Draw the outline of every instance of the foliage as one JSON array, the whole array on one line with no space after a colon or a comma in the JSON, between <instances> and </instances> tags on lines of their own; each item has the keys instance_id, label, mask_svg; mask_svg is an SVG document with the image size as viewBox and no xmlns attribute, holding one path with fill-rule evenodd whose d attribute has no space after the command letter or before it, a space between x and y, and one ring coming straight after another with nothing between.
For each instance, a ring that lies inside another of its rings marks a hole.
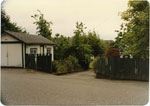
<instances>
[{"instance_id":1,"label":"foliage","mask_svg":"<svg viewBox=\"0 0 150 106\"><path fill-rule=\"evenodd\" d=\"M89 31L87 36L83 36L84 38L84 39L83 43L86 44L90 45L91 46L92 54L93 55L96 57L97 56L99 56L104 53L106 46L106 45L104 41L100 39L98 33L97 35L95 31L92 31L94 32Z\"/></svg>"},{"instance_id":2,"label":"foliage","mask_svg":"<svg viewBox=\"0 0 150 106\"><path fill-rule=\"evenodd\" d=\"M90 64L90 68L94 69L95 73L97 71L98 67L98 62L99 58L97 56Z\"/></svg>"},{"instance_id":3,"label":"foliage","mask_svg":"<svg viewBox=\"0 0 150 106\"><path fill-rule=\"evenodd\" d=\"M57 33L53 39L53 41L56 45L54 49L55 55L55 59L58 60L62 60L66 58L70 55L74 56L75 57L79 60L79 64L84 68L87 69L89 66L90 61L92 56L98 56L102 54L104 52L105 46L104 42L101 40L95 32L96 31L91 32L89 31L87 35L84 31L87 27L85 27L85 26L82 22L80 23L77 22L76 25L76 30L74 32L75 35L72 37L66 37L62 35L58 34Z\"/></svg>"},{"instance_id":4,"label":"foliage","mask_svg":"<svg viewBox=\"0 0 150 106\"><path fill-rule=\"evenodd\" d=\"M116 38L116 45L118 45L120 49L125 53L123 54L132 54L133 56L144 57L149 57L149 3L146 1L129 1L128 4L128 9L121 14L122 18L125 22L126 23L121 24L121 26L120 31L116 31L118 32L118 36Z\"/></svg>"},{"instance_id":5,"label":"foliage","mask_svg":"<svg viewBox=\"0 0 150 106\"><path fill-rule=\"evenodd\" d=\"M72 48L73 50L72 54L76 57L78 58L79 62L80 65L85 69L87 69L89 66L89 62L90 64L92 54L91 53L91 49L90 45L85 44L81 44L78 46L73 46Z\"/></svg>"},{"instance_id":6,"label":"foliage","mask_svg":"<svg viewBox=\"0 0 150 106\"><path fill-rule=\"evenodd\" d=\"M73 36L72 43L72 49L73 53L72 54L76 57L78 58L79 62L79 63L83 68L87 69L89 66L90 61L91 63L91 57L94 56L99 56L103 53L105 49L105 45L103 41L99 38L95 31L91 32L90 30L87 35L84 31L87 27L85 27L85 26L82 22L80 23L77 22L76 25L76 30L74 32L75 35Z\"/></svg>"},{"instance_id":7,"label":"foliage","mask_svg":"<svg viewBox=\"0 0 150 106\"><path fill-rule=\"evenodd\" d=\"M106 40L104 41L107 46L109 46L113 45L114 41L112 40Z\"/></svg>"},{"instance_id":8,"label":"foliage","mask_svg":"<svg viewBox=\"0 0 150 106\"><path fill-rule=\"evenodd\" d=\"M84 69L87 69L89 65L90 61L90 56L91 58L92 54L91 46L87 44L85 44L81 41L83 40L82 37L82 36L86 36L84 30L85 28L86 30L86 28L82 22L80 23L77 22L76 25L76 30L74 32L75 35L73 36L72 41L71 51L70 51L72 55L76 57L77 59L78 57L79 63Z\"/></svg>"},{"instance_id":9,"label":"foliage","mask_svg":"<svg viewBox=\"0 0 150 106\"><path fill-rule=\"evenodd\" d=\"M12 22L11 23L10 16L7 15L4 9L1 9L1 27L2 33L7 30L16 32L20 32L27 33L26 30L18 26L17 25L16 23Z\"/></svg>"},{"instance_id":10,"label":"foliage","mask_svg":"<svg viewBox=\"0 0 150 106\"><path fill-rule=\"evenodd\" d=\"M68 57L63 60L55 60L53 63L53 70L57 73L59 74L62 73L60 74L65 73L71 72L78 71L78 70L80 67L80 66L78 62L78 59L72 56L70 56Z\"/></svg>"},{"instance_id":11,"label":"foliage","mask_svg":"<svg viewBox=\"0 0 150 106\"><path fill-rule=\"evenodd\" d=\"M110 43L109 47L112 48L119 48L119 43L117 41L115 42Z\"/></svg>"},{"instance_id":12,"label":"foliage","mask_svg":"<svg viewBox=\"0 0 150 106\"><path fill-rule=\"evenodd\" d=\"M50 39L51 39L52 32L51 25L54 24L50 21L49 23L44 17L44 14L41 13L41 11L37 10L39 13L40 14L36 14L32 16L30 16L36 20L34 23L36 26L37 24L36 30L37 28L37 33L38 35L42 35L42 36L47 38Z\"/></svg>"},{"instance_id":13,"label":"foliage","mask_svg":"<svg viewBox=\"0 0 150 106\"><path fill-rule=\"evenodd\" d=\"M54 50L55 55L54 56L56 57L53 57L57 60L62 60L70 55L69 51L67 50L69 49L71 44L70 39L69 37L66 37L62 35L58 34L57 34L52 38L54 39L52 39L55 44L56 44Z\"/></svg>"}]
</instances>

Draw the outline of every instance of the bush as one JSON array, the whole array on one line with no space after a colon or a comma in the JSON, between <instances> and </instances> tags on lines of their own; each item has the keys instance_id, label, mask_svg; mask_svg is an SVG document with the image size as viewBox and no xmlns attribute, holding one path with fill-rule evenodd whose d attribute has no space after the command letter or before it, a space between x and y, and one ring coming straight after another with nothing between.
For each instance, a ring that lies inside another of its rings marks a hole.
<instances>
[{"instance_id":1,"label":"bush","mask_svg":"<svg viewBox=\"0 0 150 106\"><path fill-rule=\"evenodd\" d=\"M99 58L97 56L90 64L90 68L94 69L95 72L97 72L98 66L98 62Z\"/></svg>"},{"instance_id":2,"label":"bush","mask_svg":"<svg viewBox=\"0 0 150 106\"><path fill-rule=\"evenodd\" d=\"M63 60L59 60L53 61L53 72L55 72L59 74L62 73L66 73L75 71L79 71L77 70L81 67L80 66L78 62L78 59L72 56L70 56L68 57Z\"/></svg>"}]
</instances>

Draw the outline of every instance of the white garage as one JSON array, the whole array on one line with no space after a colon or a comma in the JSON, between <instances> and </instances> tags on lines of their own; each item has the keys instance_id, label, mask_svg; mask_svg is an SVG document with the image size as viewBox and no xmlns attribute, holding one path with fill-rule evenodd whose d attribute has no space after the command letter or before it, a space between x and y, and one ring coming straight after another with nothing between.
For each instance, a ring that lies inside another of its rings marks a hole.
<instances>
[{"instance_id":1,"label":"white garage","mask_svg":"<svg viewBox=\"0 0 150 106\"><path fill-rule=\"evenodd\" d=\"M2 60L1 65L2 63L2 66L6 67L7 66L11 67L14 66L18 67L22 67L22 48L21 44L2 44L1 48L2 54L1 58Z\"/></svg>"},{"instance_id":2,"label":"white garage","mask_svg":"<svg viewBox=\"0 0 150 106\"><path fill-rule=\"evenodd\" d=\"M20 67L25 68L25 54L44 54L44 55L48 53L52 54L52 62L54 58L53 47L54 43L51 41L41 36L25 34L16 32L5 31L1 36L1 67Z\"/></svg>"}]
</instances>

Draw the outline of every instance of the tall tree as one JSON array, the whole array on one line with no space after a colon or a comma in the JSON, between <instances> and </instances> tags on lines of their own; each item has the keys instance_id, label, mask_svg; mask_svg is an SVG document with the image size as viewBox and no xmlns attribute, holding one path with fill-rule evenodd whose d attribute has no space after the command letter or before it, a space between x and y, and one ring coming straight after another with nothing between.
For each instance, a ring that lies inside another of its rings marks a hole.
<instances>
[{"instance_id":1,"label":"tall tree","mask_svg":"<svg viewBox=\"0 0 150 106\"><path fill-rule=\"evenodd\" d=\"M116 42L126 55L127 54L131 54L135 56L142 57L149 57L149 3L146 1L129 1L128 4L128 9L126 11L122 12L121 17L125 22L126 23L121 24L120 32L119 30L118 32L118 36L116 38Z\"/></svg>"},{"instance_id":2,"label":"tall tree","mask_svg":"<svg viewBox=\"0 0 150 106\"><path fill-rule=\"evenodd\" d=\"M39 13L40 14L36 14L32 16L30 16L36 20L33 24L37 25L36 30L37 28L37 33L38 35L42 35L42 36L47 38L50 39L51 39L52 31L51 25L54 24L50 21L49 23L44 17L44 14L41 13L41 11L37 10Z\"/></svg>"},{"instance_id":3,"label":"tall tree","mask_svg":"<svg viewBox=\"0 0 150 106\"><path fill-rule=\"evenodd\" d=\"M87 35L88 36L82 36L86 38L84 38L84 43L90 45L92 50L92 55L97 56L99 56L103 54L105 50L106 46L104 41L99 38L98 34L94 31L93 32L89 31Z\"/></svg>"},{"instance_id":4,"label":"tall tree","mask_svg":"<svg viewBox=\"0 0 150 106\"><path fill-rule=\"evenodd\" d=\"M17 32L20 32L27 33L25 29L24 29L19 26L17 26L17 24L13 22L11 22L10 18L11 17L7 15L4 9L1 9L1 29L2 33L6 30Z\"/></svg>"},{"instance_id":5,"label":"tall tree","mask_svg":"<svg viewBox=\"0 0 150 106\"><path fill-rule=\"evenodd\" d=\"M82 38L81 40L81 36L82 36L86 35L84 31L87 27L85 27L85 26L82 22L78 23L80 22L76 22L76 30L74 32L75 35L73 37L73 42L74 44L73 45L79 46L79 43L80 45Z\"/></svg>"},{"instance_id":6,"label":"tall tree","mask_svg":"<svg viewBox=\"0 0 150 106\"><path fill-rule=\"evenodd\" d=\"M71 55L71 54L68 49L70 48L71 44L70 38L68 37L66 37L57 33L56 35L55 33L55 35L52 40L53 40L53 41L56 45L55 44L54 51L55 55L54 55L56 60L62 60L66 58L70 55Z\"/></svg>"},{"instance_id":7,"label":"tall tree","mask_svg":"<svg viewBox=\"0 0 150 106\"><path fill-rule=\"evenodd\" d=\"M86 35L84 31L86 28L84 24L82 22L80 23L77 22L76 25L76 30L74 32L75 35L73 36L72 41L72 45L70 49L71 52L72 50L72 53L71 54L75 56L77 59L78 57L79 63L83 68L87 69L89 65L90 61L90 58L92 54L91 46L87 44L84 44L83 42L83 38L81 37Z\"/></svg>"}]
</instances>

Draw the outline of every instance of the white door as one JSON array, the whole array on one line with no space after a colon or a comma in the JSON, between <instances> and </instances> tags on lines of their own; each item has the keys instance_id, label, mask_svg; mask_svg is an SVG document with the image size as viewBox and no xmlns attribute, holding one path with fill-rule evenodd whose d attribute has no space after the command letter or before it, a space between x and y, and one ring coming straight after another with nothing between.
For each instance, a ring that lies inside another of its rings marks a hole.
<instances>
[{"instance_id":1,"label":"white door","mask_svg":"<svg viewBox=\"0 0 150 106\"><path fill-rule=\"evenodd\" d=\"M7 48L8 49L6 44L1 44L1 65L3 66L7 66L8 62L7 64L8 59L7 61L8 57L7 59L8 55L7 52L8 54L7 50L8 52Z\"/></svg>"},{"instance_id":2,"label":"white door","mask_svg":"<svg viewBox=\"0 0 150 106\"><path fill-rule=\"evenodd\" d=\"M20 44L2 44L1 46L2 50L1 48L2 55L1 57L2 59L2 63L1 61L2 66L17 67L22 67L22 45Z\"/></svg>"}]
</instances>

